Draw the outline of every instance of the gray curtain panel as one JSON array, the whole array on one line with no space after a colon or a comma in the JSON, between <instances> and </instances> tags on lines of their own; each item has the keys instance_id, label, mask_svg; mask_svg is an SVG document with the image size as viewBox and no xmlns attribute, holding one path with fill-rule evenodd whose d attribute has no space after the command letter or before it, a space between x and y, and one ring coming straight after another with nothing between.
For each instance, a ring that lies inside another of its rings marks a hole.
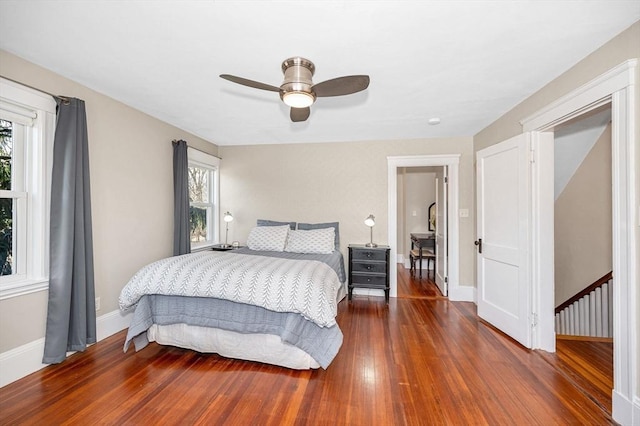
<instances>
[{"instance_id":1,"label":"gray curtain panel","mask_svg":"<svg viewBox=\"0 0 640 426\"><path fill-rule=\"evenodd\" d=\"M96 322L93 255L88 146L86 116L84 101L72 98L67 102L58 101L57 122L54 143L50 221L50 275L48 308L43 363L53 364L62 362L66 357L66 351L83 351L88 345L96 342Z\"/></svg>"},{"instance_id":2,"label":"gray curtain panel","mask_svg":"<svg viewBox=\"0 0 640 426\"><path fill-rule=\"evenodd\" d=\"M190 235L189 212L188 166L187 143L183 140L173 141L173 167L174 189L174 246L173 255L180 255L190 253Z\"/></svg>"}]
</instances>

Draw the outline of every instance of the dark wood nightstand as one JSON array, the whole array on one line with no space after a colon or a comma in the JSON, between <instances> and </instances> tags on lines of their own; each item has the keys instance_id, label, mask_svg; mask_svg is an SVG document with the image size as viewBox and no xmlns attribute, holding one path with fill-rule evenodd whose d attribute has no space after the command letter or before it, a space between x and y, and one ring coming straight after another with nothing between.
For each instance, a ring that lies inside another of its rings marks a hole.
<instances>
[{"instance_id":1,"label":"dark wood nightstand","mask_svg":"<svg viewBox=\"0 0 640 426\"><path fill-rule=\"evenodd\" d=\"M237 246L235 247L231 245L220 244L216 244L216 245L211 246L211 250L216 251L227 251L244 247L242 246Z\"/></svg>"},{"instance_id":2,"label":"dark wood nightstand","mask_svg":"<svg viewBox=\"0 0 640 426\"><path fill-rule=\"evenodd\" d=\"M376 247L367 247L362 244L352 244L348 245L349 255L348 297L348 300L352 299L353 288L361 287L382 289L385 293L385 300L388 304L389 298L389 291L390 247L385 245L380 245Z\"/></svg>"}]
</instances>

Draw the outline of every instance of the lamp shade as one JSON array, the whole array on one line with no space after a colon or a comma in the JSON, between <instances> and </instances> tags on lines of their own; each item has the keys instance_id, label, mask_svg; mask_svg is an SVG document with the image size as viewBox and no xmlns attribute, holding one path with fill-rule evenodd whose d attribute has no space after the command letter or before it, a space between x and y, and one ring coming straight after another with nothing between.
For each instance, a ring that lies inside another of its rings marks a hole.
<instances>
[{"instance_id":1,"label":"lamp shade","mask_svg":"<svg viewBox=\"0 0 640 426\"><path fill-rule=\"evenodd\" d=\"M373 227L375 224L375 219L374 215L370 214L365 220L364 222L366 226Z\"/></svg>"},{"instance_id":2,"label":"lamp shade","mask_svg":"<svg viewBox=\"0 0 640 426\"><path fill-rule=\"evenodd\" d=\"M227 212L224 213L223 220L226 222L230 222L234 219L231 213L227 211Z\"/></svg>"}]
</instances>

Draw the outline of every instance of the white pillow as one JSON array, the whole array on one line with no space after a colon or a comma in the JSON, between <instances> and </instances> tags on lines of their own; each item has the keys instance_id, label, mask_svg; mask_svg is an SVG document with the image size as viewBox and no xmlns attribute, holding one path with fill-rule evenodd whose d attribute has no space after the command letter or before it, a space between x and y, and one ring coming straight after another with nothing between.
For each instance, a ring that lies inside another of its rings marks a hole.
<instances>
[{"instance_id":1,"label":"white pillow","mask_svg":"<svg viewBox=\"0 0 640 426\"><path fill-rule=\"evenodd\" d=\"M283 252L287 239L287 235L290 229L290 225L284 225L282 226L259 226L252 229L248 237L247 244L248 248L252 250L271 251Z\"/></svg>"},{"instance_id":2,"label":"white pillow","mask_svg":"<svg viewBox=\"0 0 640 426\"><path fill-rule=\"evenodd\" d=\"M335 232L334 228L323 228L321 229L289 231L289 233L284 251L288 252L322 254L333 253L335 246L334 240L335 238Z\"/></svg>"}]
</instances>

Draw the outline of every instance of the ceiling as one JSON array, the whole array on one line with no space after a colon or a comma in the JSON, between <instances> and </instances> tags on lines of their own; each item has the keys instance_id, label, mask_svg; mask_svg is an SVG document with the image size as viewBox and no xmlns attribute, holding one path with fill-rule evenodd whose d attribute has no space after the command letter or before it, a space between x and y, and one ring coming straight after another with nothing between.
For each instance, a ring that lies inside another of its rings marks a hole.
<instances>
[{"instance_id":1,"label":"ceiling","mask_svg":"<svg viewBox=\"0 0 640 426\"><path fill-rule=\"evenodd\" d=\"M4 0L0 2L0 48L21 57L221 146L275 143L330 142L472 136L640 18L640 2L611 0L499 1L203 1L64 1ZM303 56L316 63L315 83L345 75L368 74L372 80L367 91L347 96L317 99L306 122L292 123L277 93L248 88L217 77L223 72L277 86L282 82L281 62L291 56ZM428 125L430 118L440 118L440 125Z\"/></svg>"}]
</instances>

